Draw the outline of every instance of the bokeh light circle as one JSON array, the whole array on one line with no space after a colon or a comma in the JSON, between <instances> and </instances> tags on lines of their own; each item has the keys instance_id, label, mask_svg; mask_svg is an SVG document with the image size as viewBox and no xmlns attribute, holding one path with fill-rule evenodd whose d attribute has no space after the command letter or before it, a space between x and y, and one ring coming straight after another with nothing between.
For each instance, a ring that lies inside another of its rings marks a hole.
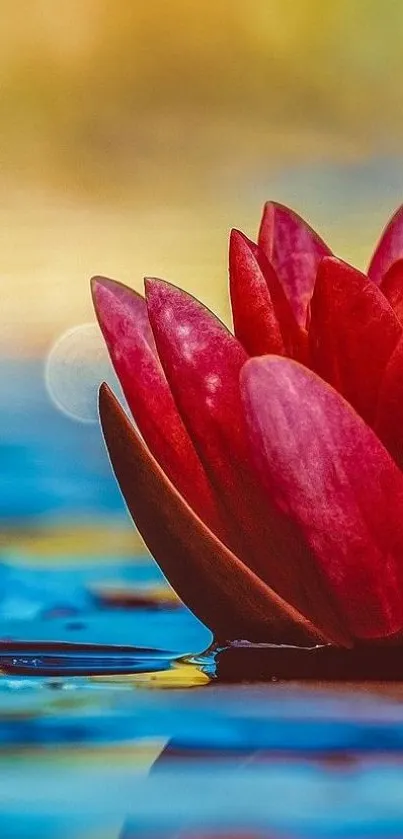
<instances>
[{"instance_id":1,"label":"bokeh light circle","mask_svg":"<svg viewBox=\"0 0 403 839\"><path fill-rule=\"evenodd\" d=\"M97 402L99 385L105 380L115 392L119 392L120 388L98 325L94 323L86 323L67 330L55 343L48 354L45 366L45 380L47 391L51 400L56 407L71 418L84 423L94 423L98 420Z\"/></svg>"}]
</instances>

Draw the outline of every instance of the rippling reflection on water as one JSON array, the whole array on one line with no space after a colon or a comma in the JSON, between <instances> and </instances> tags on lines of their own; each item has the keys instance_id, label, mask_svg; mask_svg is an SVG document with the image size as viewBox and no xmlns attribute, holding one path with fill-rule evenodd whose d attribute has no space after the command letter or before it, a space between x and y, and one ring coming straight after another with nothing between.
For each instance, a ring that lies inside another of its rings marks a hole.
<instances>
[{"instance_id":1,"label":"rippling reflection on water","mask_svg":"<svg viewBox=\"0 0 403 839\"><path fill-rule=\"evenodd\" d=\"M403 834L403 714L398 685L340 686L259 684L224 685L209 677L208 659L192 654L202 652L211 642L210 634L175 600L161 607L159 600L165 584L147 555L137 556L129 565L124 557L116 557L114 569L100 552L84 565L80 559L80 541L89 539L78 532L69 560L59 557L58 570L48 563L36 570L38 544L56 544L56 531L30 539L18 532L4 538L0 611L0 632L6 642L0 651L3 674L0 680L0 822L8 839L52 838L73 839L130 839L135 836L166 837L234 836L313 837L397 837ZM113 573L132 592L134 605L103 602L102 591L110 592ZM69 542L68 533L59 531L59 548ZM144 594L148 589L156 599L144 607ZM136 586L142 591L142 607L135 601ZM110 532L120 530L111 521ZM55 647L52 638L65 643ZM122 529L122 544L128 534Z\"/></svg>"},{"instance_id":2,"label":"rippling reflection on water","mask_svg":"<svg viewBox=\"0 0 403 839\"><path fill-rule=\"evenodd\" d=\"M403 711L395 701L315 690L261 686L168 692L133 690L134 681L122 677L118 683L84 679L34 680L3 679L1 694L3 724L1 733L0 770L1 779L0 822L6 824L9 837L169 836L218 833L313 837L364 836L402 836L403 813L402 786Z\"/></svg>"},{"instance_id":3,"label":"rippling reflection on water","mask_svg":"<svg viewBox=\"0 0 403 839\"><path fill-rule=\"evenodd\" d=\"M0 571L0 835L6 839L97 839L236 837L337 839L341 837L401 837L403 833L403 710L400 685L240 683L246 669L239 669L239 683L225 685L217 679L212 657L199 655L211 645L211 635L177 600L123 518L122 506L94 428L77 427L52 412L42 393L38 368L31 364L28 376L14 366L12 376L1 379L4 405L0 414L0 453L2 457Z\"/></svg>"}]
</instances>

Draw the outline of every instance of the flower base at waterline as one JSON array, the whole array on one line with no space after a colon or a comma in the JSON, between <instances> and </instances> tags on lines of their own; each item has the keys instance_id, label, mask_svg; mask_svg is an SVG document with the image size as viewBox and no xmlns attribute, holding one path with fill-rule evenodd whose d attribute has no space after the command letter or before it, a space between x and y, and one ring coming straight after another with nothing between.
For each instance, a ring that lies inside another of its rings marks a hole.
<instances>
[{"instance_id":1,"label":"flower base at waterline","mask_svg":"<svg viewBox=\"0 0 403 839\"><path fill-rule=\"evenodd\" d=\"M209 676L225 683L281 681L358 682L403 682L403 645L385 647L370 644L364 645L348 650L329 645L319 645L312 647L299 647L286 645L254 644L243 640L226 645L215 645L207 652L208 665L205 669ZM197 659L197 663L203 667L203 656Z\"/></svg>"}]
</instances>

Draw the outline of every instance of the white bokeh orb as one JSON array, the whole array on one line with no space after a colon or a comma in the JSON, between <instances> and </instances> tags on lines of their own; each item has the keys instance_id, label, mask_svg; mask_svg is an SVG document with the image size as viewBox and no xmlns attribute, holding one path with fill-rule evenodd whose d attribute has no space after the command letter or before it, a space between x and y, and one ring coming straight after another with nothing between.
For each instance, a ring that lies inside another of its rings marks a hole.
<instances>
[{"instance_id":1,"label":"white bokeh orb","mask_svg":"<svg viewBox=\"0 0 403 839\"><path fill-rule=\"evenodd\" d=\"M116 393L120 394L120 388L98 325L94 323L86 323L70 329L60 336L51 349L46 360L45 369L45 380L47 391L51 400L56 407L71 418L86 423L95 423L98 418L97 403L99 387L102 381L106 381Z\"/></svg>"}]
</instances>

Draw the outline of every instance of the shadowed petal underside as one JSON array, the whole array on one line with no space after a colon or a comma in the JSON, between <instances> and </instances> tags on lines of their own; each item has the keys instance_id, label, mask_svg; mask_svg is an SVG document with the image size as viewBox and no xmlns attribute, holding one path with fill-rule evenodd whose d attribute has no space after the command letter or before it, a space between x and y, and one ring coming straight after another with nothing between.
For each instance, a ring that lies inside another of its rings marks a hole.
<instances>
[{"instance_id":1,"label":"shadowed petal underside","mask_svg":"<svg viewBox=\"0 0 403 839\"><path fill-rule=\"evenodd\" d=\"M261 581L215 537L190 508L168 480L133 427L119 404L107 386L103 385L100 391L99 406L102 428L113 468L129 509L138 528L151 552L180 597L198 617L210 627L218 639L241 639L310 644L323 640L323 636Z\"/></svg>"}]
</instances>

